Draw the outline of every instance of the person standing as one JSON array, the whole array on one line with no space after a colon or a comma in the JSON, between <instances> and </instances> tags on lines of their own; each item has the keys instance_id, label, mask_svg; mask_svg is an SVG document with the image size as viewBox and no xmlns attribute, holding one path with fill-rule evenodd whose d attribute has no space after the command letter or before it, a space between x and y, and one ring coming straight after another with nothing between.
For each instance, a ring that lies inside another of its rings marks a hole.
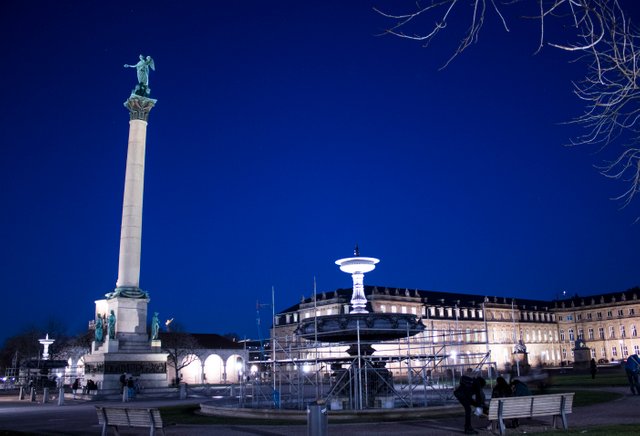
<instances>
[{"instance_id":1,"label":"person standing","mask_svg":"<svg viewBox=\"0 0 640 436\"><path fill-rule=\"evenodd\" d=\"M123 393L125 387L127 382L126 373L123 373L120 377L119 379L121 387L121 393Z\"/></svg>"},{"instance_id":2,"label":"person standing","mask_svg":"<svg viewBox=\"0 0 640 436\"><path fill-rule=\"evenodd\" d=\"M590 372L593 380L595 378L597 371L597 364L594 358L592 358L590 362Z\"/></svg>"},{"instance_id":3,"label":"person standing","mask_svg":"<svg viewBox=\"0 0 640 436\"><path fill-rule=\"evenodd\" d=\"M132 377L131 377L127 380L128 398L129 400L134 399L135 395L135 386L134 381Z\"/></svg>"},{"instance_id":4,"label":"person standing","mask_svg":"<svg viewBox=\"0 0 640 436\"><path fill-rule=\"evenodd\" d=\"M454 395L465 409L465 415L464 434L477 434L478 432L474 430L471 424L471 419L472 407L477 407L484 408L485 404L485 397L483 389L487 382L481 377L474 378L467 376L462 376L458 387L454 391Z\"/></svg>"},{"instance_id":5,"label":"person standing","mask_svg":"<svg viewBox=\"0 0 640 436\"><path fill-rule=\"evenodd\" d=\"M76 395L77 391L80 387L80 382L78 378L76 378L73 383L72 385L73 399L76 399Z\"/></svg>"},{"instance_id":6,"label":"person standing","mask_svg":"<svg viewBox=\"0 0 640 436\"><path fill-rule=\"evenodd\" d=\"M633 395L640 395L640 356L635 354L628 357L625 366L625 372L627 376L631 391Z\"/></svg>"}]
</instances>

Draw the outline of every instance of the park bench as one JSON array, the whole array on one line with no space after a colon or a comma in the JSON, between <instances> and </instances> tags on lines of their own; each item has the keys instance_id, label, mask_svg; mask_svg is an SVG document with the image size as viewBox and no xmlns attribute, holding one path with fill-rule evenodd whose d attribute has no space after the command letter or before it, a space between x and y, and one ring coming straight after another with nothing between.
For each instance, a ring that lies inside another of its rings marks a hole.
<instances>
[{"instance_id":1,"label":"park bench","mask_svg":"<svg viewBox=\"0 0 640 436\"><path fill-rule=\"evenodd\" d=\"M108 427L113 427L116 435L119 435L118 427L121 426L149 428L149 434L154 436L157 429L164 435L164 427L160 412L157 408L137 408L115 407L108 407L96 406L99 424L102 425L102 436L106 436Z\"/></svg>"},{"instance_id":2,"label":"park bench","mask_svg":"<svg viewBox=\"0 0 640 436\"><path fill-rule=\"evenodd\" d=\"M556 426L556 419L560 417L564 429L568 429L567 419L566 415L572 412L573 397L575 393L565 393L561 394L553 394L530 396L526 396L499 398L492 399L489 406L488 419L493 422L497 422L500 435L505 434L505 428L504 419L527 418L549 416L554 417L552 422L554 429Z\"/></svg>"}]
</instances>

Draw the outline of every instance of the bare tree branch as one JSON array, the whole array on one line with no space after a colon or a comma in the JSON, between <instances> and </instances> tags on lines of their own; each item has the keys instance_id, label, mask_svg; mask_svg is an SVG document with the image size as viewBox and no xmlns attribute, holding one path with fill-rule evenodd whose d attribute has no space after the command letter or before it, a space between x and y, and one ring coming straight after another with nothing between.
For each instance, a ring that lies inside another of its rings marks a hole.
<instances>
[{"instance_id":1,"label":"bare tree branch","mask_svg":"<svg viewBox=\"0 0 640 436\"><path fill-rule=\"evenodd\" d=\"M503 11L514 3L523 4L537 2L538 15L531 17L540 20L540 37L537 52L546 46L577 54L586 66L585 76L580 82L574 83L574 91L577 97L585 103L585 112L569 122L584 127L585 132L572 140L570 145L597 144L601 150L615 145L620 148L616 158L606 161L597 167L605 177L620 180L628 184L628 188L613 199L623 201L623 208L629 204L640 190L640 148L634 147L638 140L638 122L640 118L639 70L640 54L638 50L640 32L630 22L617 0L471 0L464 2L457 0L435 0L422 7L419 2L413 11L397 14L375 10L394 24L385 32L398 37L424 42L426 46L445 28L456 10L465 10L470 24L460 43L443 67L447 65L473 43L477 42L487 13L487 2L491 3L491 8L501 21L503 27L508 31L507 20ZM547 26L566 24L567 18L571 24L570 42L546 42ZM424 30L422 32L410 34L405 31L410 27Z\"/></svg>"}]
</instances>

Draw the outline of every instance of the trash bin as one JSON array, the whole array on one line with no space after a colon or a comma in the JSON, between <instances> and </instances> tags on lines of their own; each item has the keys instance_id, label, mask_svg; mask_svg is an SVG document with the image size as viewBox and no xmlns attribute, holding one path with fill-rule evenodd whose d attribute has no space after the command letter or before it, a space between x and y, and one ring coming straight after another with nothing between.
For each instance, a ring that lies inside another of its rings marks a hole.
<instances>
[{"instance_id":1,"label":"trash bin","mask_svg":"<svg viewBox=\"0 0 640 436\"><path fill-rule=\"evenodd\" d=\"M328 417L326 404L319 402L308 404L307 415L307 436L328 436Z\"/></svg>"}]
</instances>

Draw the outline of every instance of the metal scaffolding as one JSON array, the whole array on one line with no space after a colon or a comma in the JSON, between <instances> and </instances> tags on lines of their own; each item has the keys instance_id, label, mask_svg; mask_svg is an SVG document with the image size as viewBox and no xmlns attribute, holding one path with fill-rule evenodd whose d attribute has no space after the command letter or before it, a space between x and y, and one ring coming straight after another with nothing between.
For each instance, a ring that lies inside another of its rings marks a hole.
<instances>
[{"instance_id":1,"label":"metal scaffolding","mask_svg":"<svg viewBox=\"0 0 640 436\"><path fill-rule=\"evenodd\" d=\"M347 409L356 410L375 408L422 407L442 404L453 399L452 392L461 376L465 374L481 375L491 378L496 364L491 361L486 330L470 332L466 330L456 329L439 330L427 327L423 332L413 336L407 335L399 339L390 341L367 341L361 339L359 329L356 341L331 343L303 339L294 334L278 334L286 330L277 328L273 330L268 359L257 362L258 372L252 374L245 383L243 404L249 407L266 408L305 409L310 402L319 401L325 402L333 410Z\"/></svg>"}]
</instances>

